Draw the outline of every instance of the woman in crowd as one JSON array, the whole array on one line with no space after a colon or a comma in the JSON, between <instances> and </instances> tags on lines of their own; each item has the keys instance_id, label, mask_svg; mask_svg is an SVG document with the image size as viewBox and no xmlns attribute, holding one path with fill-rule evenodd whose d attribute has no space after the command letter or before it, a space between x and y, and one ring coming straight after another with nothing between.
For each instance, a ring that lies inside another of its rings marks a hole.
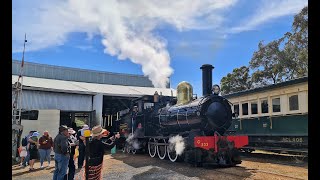
<instances>
[{"instance_id":1,"label":"woman in crowd","mask_svg":"<svg viewBox=\"0 0 320 180\"><path fill-rule=\"evenodd\" d=\"M105 129L104 129L99 125L94 127L93 126L91 133L92 140L89 141L89 148L90 150L88 166L89 164L89 175L88 179L102 179L102 175L103 157L106 150L110 151L110 149L114 147L116 139L120 138L120 134L118 134L107 139L106 141L102 140L103 137L107 137L110 133ZM83 176L84 178L85 176L85 170ZM85 140L85 145L87 144Z\"/></svg>"},{"instance_id":2,"label":"woman in crowd","mask_svg":"<svg viewBox=\"0 0 320 180\"><path fill-rule=\"evenodd\" d=\"M37 149L38 144L38 140L39 132L34 132L31 137L30 137L28 141L29 141L28 147L30 155L29 165L30 165L29 171L30 171L34 170L33 166L35 161L38 157L38 147Z\"/></svg>"},{"instance_id":3,"label":"woman in crowd","mask_svg":"<svg viewBox=\"0 0 320 180\"><path fill-rule=\"evenodd\" d=\"M40 168L43 168L43 163L46 158L48 162L48 168L50 165L50 161L51 157L50 156L53 145L53 141L51 136L50 138L48 131L44 131L43 135L44 136L40 137L39 141L40 147L39 145L40 162Z\"/></svg>"}]
</instances>

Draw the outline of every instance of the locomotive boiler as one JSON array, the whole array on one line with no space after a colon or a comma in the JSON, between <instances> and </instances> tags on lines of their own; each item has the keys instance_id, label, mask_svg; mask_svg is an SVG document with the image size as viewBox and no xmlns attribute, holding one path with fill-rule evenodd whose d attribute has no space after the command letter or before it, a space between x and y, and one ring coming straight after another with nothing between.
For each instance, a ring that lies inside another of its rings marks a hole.
<instances>
[{"instance_id":1,"label":"locomotive boiler","mask_svg":"<svg viewBox=\"0 0 320 180\"><path fill-rule=\"evenodd\" d=\"M220 87L217 85L212 86L212 73L213 65L205 64L199 69L202 69L203 92L203 96L199 98L194 98L191 84L184 81L180 83L177 88L177 97L161 96L157 92L152 96L144 96L133 101L131 111L120 119L121 122L119 131L126 140L123 146L124 151L135 153L138 151L143 152L148 152L151 157L158 155L161 160L167 158L173 162L181 160L197 165L209 164L224 165L233 165L241 163L238 153L238 149L248 143L248 136L224 136L224 134L231 124L232 118L232 112L230 102L220 95Z\"/></svg>"}]
</instances>

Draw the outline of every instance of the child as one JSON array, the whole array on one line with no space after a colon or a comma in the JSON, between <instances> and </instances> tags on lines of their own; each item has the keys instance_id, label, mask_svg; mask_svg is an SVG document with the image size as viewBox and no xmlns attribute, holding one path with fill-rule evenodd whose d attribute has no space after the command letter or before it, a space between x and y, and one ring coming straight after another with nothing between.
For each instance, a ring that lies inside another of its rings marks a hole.
<instances>
[{"instance_id":1,"label":"child","mask_svg":"<svg viewBox=\"0 0 320 180\"><path fill-rule=\"evenodd\" d=\"M27 153L26 146L20 146L19 149L18 149L21 160L20 166L23 166L23 162L25 158L27 155Z\"/></svg>"}]
</instances>

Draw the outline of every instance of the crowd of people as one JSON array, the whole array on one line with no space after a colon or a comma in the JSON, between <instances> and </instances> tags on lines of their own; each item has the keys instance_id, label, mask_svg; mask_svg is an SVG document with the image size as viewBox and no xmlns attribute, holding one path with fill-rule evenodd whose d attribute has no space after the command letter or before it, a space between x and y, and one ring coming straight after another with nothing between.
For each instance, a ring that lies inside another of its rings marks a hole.
<instances>
[{"instance_id":1,"label":"crowd of people","mask_svg":"<svg viewBox=\"0 0 320 180\"><path fill-rule=\"evenodd\" d=\"M77 158L77 168L81 170L85 168L85 163L88 163L89 169L89 177L96 179L102 178L102 172L103 156L106 150L113 148L116 143L115 143L120 136L119 134L109 137L110 133L99 125L92 128L88 144L84 135L84 130L90 130L89 125L83 125L81 129L77 132L72 128L63 125L59 127L59 133L53 138L50 136L48 131L44 131L42 136L39 138L40 133L36 131L30 131L28 135L23 138L19 151L21 159L20 165L24 167L29 166L29 171L34 171L34 163L37 158L39 153L40 157L40 167L41 169L45 168L44 163L46 161L48 162L46 167L50 167L51 151L54 151L55 170L53 174L53 180L64 180L62 179L74 180L76 168L75 161ZM85 151L87 143L89 146L89 161L85 162L86 153ZM85 171L82 171L82 177L85 178Z\"/></svg>"}]
</instances>

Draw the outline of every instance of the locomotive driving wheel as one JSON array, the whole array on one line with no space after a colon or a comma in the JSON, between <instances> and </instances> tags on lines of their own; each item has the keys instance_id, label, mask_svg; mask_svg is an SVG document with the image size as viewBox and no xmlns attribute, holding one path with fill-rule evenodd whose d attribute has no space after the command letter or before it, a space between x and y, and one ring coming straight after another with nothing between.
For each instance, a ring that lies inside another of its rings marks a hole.
<instances>
[{"instance_id":1,"label":"locomotive driving wheel","mask_svg":"<svg viewBox=\"0 0 320 180\"><path fill-rule=\"evenodd\" d=\"M148 145L148 149L150 157L155 157L157 149L156 148L156 140L154 138L150 138L149 141Z\"/></svg>"},{"instance_id":2,"label":"locomotive driving wheel","mask_svg":"<svg viewBox=\"0 0 320 180\"><path fill-rule=\"evenodd\" d=\"M159 145L158 143L157 148L157 153L159 158L163 160L166 156L166 147L168 146L164 145ZM166 143L165 139L162 139L157 142L161 143Z\"/></svg>"},{"instance_id":3,"label":"locomotive driving wheel","mask_svg":"<svg viewBox=\"0 0 320 180\"><path fill-rule=\"evenodd\" d=\"M136 154L136 152L137 150L133 148L132 151L131 149L132 154Z\"/></svg>"},{"instance_id":4,"label":"locomotive driving wheel","mask_svg":"<svg viewBox=\"0 0 320 180\"><path fill-rule=\"evenodd\" d=\"M126 146L126 152L129 154L131 150L130 150L129 146Z\"/></svg>"},{"instance_id":5,"label":"locomotive driving wheel","mask_svg":"<svg viewBox=\"0 0 320 180\"><path fill-rule=\"evenodd\" d=\"M171 162L176 162L178 158L178 155L175 150L175 145L170 145L168 146L167 147L167 152L168 158L169 158Z\"/></svg>"}]
</instances>

